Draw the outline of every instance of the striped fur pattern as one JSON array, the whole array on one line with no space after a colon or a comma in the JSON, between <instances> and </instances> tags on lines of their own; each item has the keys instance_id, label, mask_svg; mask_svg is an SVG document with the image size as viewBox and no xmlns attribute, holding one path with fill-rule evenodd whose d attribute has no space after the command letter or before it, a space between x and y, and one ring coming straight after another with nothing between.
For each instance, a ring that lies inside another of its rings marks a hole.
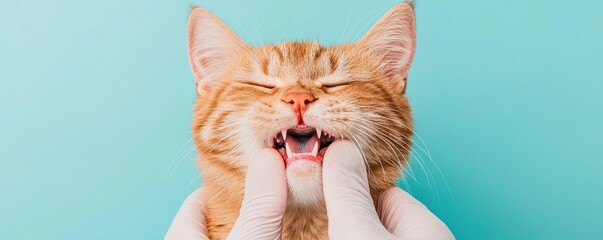
<instances>
[{"instance_id":1,"label":"striped fur pattern","mask_svg":"<svg viewBox=\"0 0 603 240\"><path fill-rule=\"evenodd\" d=\"M394 6L359 42L327 47L314 42L285 42L280 44L252 47L245 44L215 16L201 8L194 8L189 19L189 52L191 63L197 82L198 99L194 108L193 127L194 139L199 153L198 160L206 192L207 220L210 239L225 239L237 218L243 197L246 166L250 161L258 161L254 157L278 132L296 121L295 113L281 99L287 94L293 92L307 92L317 99L309 107L304 116L305 123L328 132L335 137L348 139L355 143L365 158L372 196L375 200L380 193L394 185L406 163L411 145L412 127L411 111L408 100L403 94L406 84L406 78L414 50L414 11L410 4L402 3ZM320 168L306 179L288 180L290 194L286 214L284 218L282 239L327 239L327 220L321 185ZM301 181L314 187L300 188ZM292 191L308 191L293 195Z\"/></svg>"}]
</instances>

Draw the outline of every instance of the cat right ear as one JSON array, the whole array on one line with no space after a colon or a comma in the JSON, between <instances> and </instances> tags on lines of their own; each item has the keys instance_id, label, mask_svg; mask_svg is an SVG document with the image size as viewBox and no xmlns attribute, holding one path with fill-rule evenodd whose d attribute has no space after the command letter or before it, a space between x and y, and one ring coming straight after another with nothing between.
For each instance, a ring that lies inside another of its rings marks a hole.
<instances>
[{"instance_id":1,"label":"cat right ear","mask_svg":"<svg viewBox=\"0 0 603 240\"><path fill-rule=\"evenodd\" d=\"M358 43L361 47L369 52L389 79L390 85L397 93L405 93L408 72L412 61L415 49L415 19L413 5L411 1L397 4L382 17L362 38Z\"/></svg>"},{"instance_id":2,"label":"cat right ear","mask_svg":"<svg viewBox=\"0 0 603 240\"><path fill-rule=\"evenodd\" d=\"M207 10L199 7L194 7L190 13L188 21L188 54L191 67L196 80L196 91L199 97L206 93L220 76L226 72L229 59L248 46L230 28L214 15Z\"/></svg>"}]
</instances>

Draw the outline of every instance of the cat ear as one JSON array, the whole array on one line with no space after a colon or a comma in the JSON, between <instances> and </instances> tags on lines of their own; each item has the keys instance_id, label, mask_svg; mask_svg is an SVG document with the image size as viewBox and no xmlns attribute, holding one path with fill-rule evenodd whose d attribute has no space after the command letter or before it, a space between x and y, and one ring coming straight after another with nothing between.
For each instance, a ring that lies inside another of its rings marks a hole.
<instances>
[{"instance_id":1,"label":"cat ear","mask_svg":"<svg viewBox=\"0 0 603 240\"><path fill-rule=\"evenodd\" d=\"M380 67L388 77L392 86L396 92L404 93L406 86L407 77L414 53L415 47L415 22L414 11L412 3L404 2L396 5L390 10L359 40L358 44L362 49L366 51L378 62Z\"/></svg>"},{"instance_id":2,"label":"cat ear","mask_svg":"<svg viewBox=\"0 0 603 240\"><path fill-rule=\"evenodd\" d=\"M230 28L214 15L207 10L199 7L194 7L190 13L188 21L188 54L191 67L196 80L196 91L199 96L205 94L211 87L220 75L225 73L228 67L227 64L228 59L244 49L246 45Z\"/></svg>"}]
</instances>

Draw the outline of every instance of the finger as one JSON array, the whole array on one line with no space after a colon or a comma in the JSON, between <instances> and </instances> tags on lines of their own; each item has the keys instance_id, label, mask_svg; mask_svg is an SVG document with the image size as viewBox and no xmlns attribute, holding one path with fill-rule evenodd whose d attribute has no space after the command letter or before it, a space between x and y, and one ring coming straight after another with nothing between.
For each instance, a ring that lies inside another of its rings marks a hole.
<instances>
[{"instance_id":1,"label":"finger","mask_svg":"<svg viewBox=\"0 0 603 240\"><path fill-rule=\"evenodd\" d=\"M175 217L169 229L168 230L164 239L169 240L208 240L207 234L205 215L205 206L203 200L203 189L199 188L187 197Z\"/></svg>"},{"instance_id":2,"label":"finger","mask_svg":"<svg viewBox=\"0 0 603 240\"><path fill-rule=\"evenodd\" d=\"M451 232L445 224L432 213L421 203L403 190L397 187L393 187L384 192L379 199L378 210L381 216L381 220L385 227L396 236L408 239L440 239L442 240L455 239Z\"/></svg>"},{"instance_id":3,"label":"finger","mask_svg":"<svg viewBox=\"0 0 603 240\"><path fill-rule=\"evenodd\" d=\"M361 154L354 144L348 141L336 141L330 145L325 154L323 164L323 188L329 222L328 230L330 238L345 239L389 239L393 237L384 227L380 222L371 196L367 178L366 166Z\"/></svg>"},{"instance_id":4,"label":"finger","mask_svg":"<svg viewBox=\"0 0 603 240\"><path fill-rule=\"evenodd\" d=\"M287 187L284 162L280 154L275 149L264 149L248 164L245 186L245 194L239 217L236 221L230 234L228 239L275 239L280 238L281 228L281 222L286 209L287 193Z\"/></svg>"}]
</instances>

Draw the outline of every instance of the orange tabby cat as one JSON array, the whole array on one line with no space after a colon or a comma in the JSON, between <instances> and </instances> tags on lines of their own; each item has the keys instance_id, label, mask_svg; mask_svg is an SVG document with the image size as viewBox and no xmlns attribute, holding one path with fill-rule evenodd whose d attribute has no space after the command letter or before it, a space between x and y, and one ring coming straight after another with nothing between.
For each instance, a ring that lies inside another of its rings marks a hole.
<instances>
[{"instance_id":1,"label":"orange tabby cat","mask_svg":"<svg viewBox=\"0 0 603 240\"><path fill-rule=\"evenodd\" d=\"M321 165L323 156L330 143L337 139L347 139L355 143L365 157L372 196L375 200L383 191L393 186L406 162L411 143L412 125L409 103L404 94L408 73L415 47L415 23L412 3L401 3L396 5L377 22L362 39L355 43L326 47L313 42L287 42L276 45L249 46L213 14L202 8L194 8L190 14L188 26L188 44L190 61L195 78L198 97L195 107L193 129L195 142L199 152L198 162L204 181L206 195L208 233L211 239L225 239L236 220L242 203L247 162L261 149L268 147L278 149L285 162L289 194L287 210L283 220L282 239L327 239L327 221L322 188Z\"/></svg>"}]
</instances>

